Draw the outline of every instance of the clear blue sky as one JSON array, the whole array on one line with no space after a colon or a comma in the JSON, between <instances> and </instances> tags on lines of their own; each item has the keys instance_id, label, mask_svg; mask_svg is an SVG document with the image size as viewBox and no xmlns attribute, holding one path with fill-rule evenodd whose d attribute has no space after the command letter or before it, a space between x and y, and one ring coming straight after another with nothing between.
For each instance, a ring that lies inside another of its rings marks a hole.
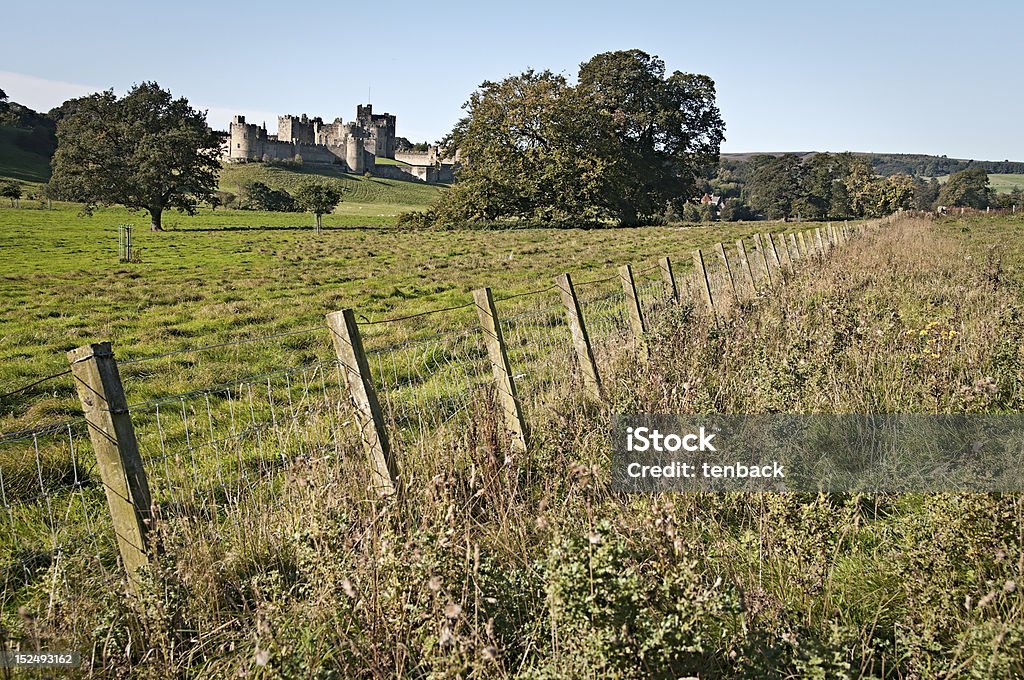
<instances>
[{"instance_id":1,"label":"clear blue sky","mask_svg":"<svg viewBox=\"0 0 1024 680\"><path fill-rule=\"evenodd\" d=\"M709 74L717 82L719 102L727 127L723 151L841 150L942 154L962 158L1024 160L1024 42L1024 3L1019 0L804 2L514 2L491 7L487 2L245 2L73 2L58 0L44 4L17 2L3 10L4 35L0 45L0 86L16 101L45 110L76 94L112 87L120 93L138 81L154 80L209 112L211 123L223 128L234 111L275 127L277 114L298 113L350 119L371 88L374 109L397 114L399 134L415 141L439 139L460 115L462 104L478 84L531 68L548 69L574 77L580 63L603 51L638 48L663 58L668 69Z\"/></svg>"}]
</instances>

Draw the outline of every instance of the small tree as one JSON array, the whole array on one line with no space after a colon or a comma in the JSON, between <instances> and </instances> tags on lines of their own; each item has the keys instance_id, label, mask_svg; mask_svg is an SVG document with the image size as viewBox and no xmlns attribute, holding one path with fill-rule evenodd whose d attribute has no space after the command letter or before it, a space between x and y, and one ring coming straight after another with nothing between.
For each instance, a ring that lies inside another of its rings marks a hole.
<instances>
[{"instance_id":1,"label":"small tree","mask_svg":"<svg viewBox=\"0 0 1024 680\"><path fill-rule=\"evenodd\" d=\"M331 212L342 200L340 192L331 185L315 180L310 180L300 185L295 193L294 198L298 206L307 212L315 214L315 227L318 234L322 226L322 215Z\"/></svg>"},{"instance_id":2,"label":"small tree","mask_svg":"<svg viewBox=\"0 0 1024 680\"><path fill-rule=\"evenodd\" d=\"M15 207L20 201L22 194L22 190L19 184L11 180L0 185L0 195L11 200L11 207Z\"/></svg>"}]
</instances>

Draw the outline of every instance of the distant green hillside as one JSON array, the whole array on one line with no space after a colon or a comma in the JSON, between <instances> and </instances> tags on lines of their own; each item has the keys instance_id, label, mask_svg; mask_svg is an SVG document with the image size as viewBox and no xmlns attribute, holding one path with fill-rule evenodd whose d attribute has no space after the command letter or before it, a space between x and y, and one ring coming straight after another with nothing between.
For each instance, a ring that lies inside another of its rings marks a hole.
<instances>
[{"instance_id":1,"label":"distant green hillside","mask_svg":"<svg viewBox=\"0 0 1024 680\"><path fill-rule=\"evenodd\" d=\"M17 179L29 182L48 182L50 175L50 159L46 156L28 151L18 146L17 141L28 137L30 131L5 125L0 125L0 177Z\"/></svg>"},{"instance_id":2,"label":"distant green hillside","mask_svg":"<svg viewBox=\"0 0 1024 680\"><path fill-rule=\"evenodd\" d=\"M990 187L998 193L1008 193L1019 187L1024 190L1024 174L989 174Z\"/></svg>"},{"instance_id":3,"label":"distant green hillside","mask_svg":"<svg viewBox=\"0 0 1024 680\"><path fill-rule=\"evenodd\" d=\"M324 178L338 187L343 194L343 204L339 212L343 212L345 203L366 203L405 209L422 208L432 202L444 188L420 183L348 174L341 171L338 166L315 164L307 164L295 167L281 167L258 163L224 164L220 177L220 189L240 195L245 183L259 181L275 189L282 189L292 194L303 181L311 177Z\"/></svg>"},{"instance_id":4,"label":"distant green hillside","mask_svg":"<svg viewBox=\"0 0 1024 680\"><path fill-rule=\"evenodd\" d=\"M1010 193L1016 188L1024 189L1024 174L988 174L990 188L997 193ZM937 178L941 183L945 183L949 179L949 175L942 175Z\"/></svg>"},{"instance_id":5,"label":"distant green hillside","mask_svg":"<svg viewBox=\"0 0 1024 680\"><path fill-rule=\"evenodd\" d=\"M921 177L941 177L973 167L981 167L993 177L1024 173L1024 162L958 159L941 156L918 154L899 154L852 152L854 156L867 158L878 175L886 176L905 174ZM746 162L757 156L763 155L772 156L794 155L806 160L820 151L797 151L793 152L761 152L727 153L720 154L724 161Z\"/></svg>"}]
</instances>

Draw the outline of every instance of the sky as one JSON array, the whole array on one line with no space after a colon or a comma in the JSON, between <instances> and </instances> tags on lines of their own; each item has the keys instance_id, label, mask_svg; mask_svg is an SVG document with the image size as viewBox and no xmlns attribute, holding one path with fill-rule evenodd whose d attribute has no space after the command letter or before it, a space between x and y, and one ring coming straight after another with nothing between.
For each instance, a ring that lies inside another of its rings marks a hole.
<instances>
[{"instance_id":1,"label":"sky","mask_svg":"<svg viewBox=\"0 0 1024 680\"><path fill-rule=\"evenodd\" d=\"M530 69L548 69L574 79L581 63L602 52L637 48L664 59L667 70L706 74L714 78L727 133L722 152L783 151L850 151L935 154L983 160L1024 160L1024 90L1022 86L1024 5L1020 0L804 2L734 0L728 3L658 2L486 2L287 3L179 0L175 3L52 0L44 6L18 2L4 9L0 59L0 86L12 100L45 112L68 98L110 88L121 94L138 82L154 81L206 111L211 125L224 130L234 113L275 130L277 115L308 113L329 120L354 118L356 104L371 102L375 111L396 113L398 134L414 141L438 141L462 114L462 105L483 80L496 80Z\"/></svg>"}]
</instances>

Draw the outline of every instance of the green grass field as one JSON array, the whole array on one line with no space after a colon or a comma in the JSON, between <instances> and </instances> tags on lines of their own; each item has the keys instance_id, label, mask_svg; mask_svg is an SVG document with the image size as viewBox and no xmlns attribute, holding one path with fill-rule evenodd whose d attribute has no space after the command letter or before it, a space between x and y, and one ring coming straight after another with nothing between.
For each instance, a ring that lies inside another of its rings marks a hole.
<instances>
[{"instance_id":1,"label":"green grass field","mask_svg":"<svg viewBox=\"0 0 1024 680\"><path fill-rule=\"evenodd\" d=\"M220 175L219 185L222 190L241 195L243 186L249 182L258 181L276 189L283 189L293 194L301 183L311 177L321 178L335 185L342 192L342 202L335 211L336 215L367 218L370 224L392 224L399 214L413 210L421 210L434 201L445 188L420 183L348 174L334 166L318 164L308 164L297 167L281 168L259 163L225 164Z\"/></svg>"},{"instance_id":2,"label":"green grass field","mask_svg":"<svg viewBox=\"0 0 1024 680\"><path fill-rule=\"evenodd\" d=\"M84 518L104 518L103 496L96 483L33 500L38 480L60 466L34 466L32 441L4 462L4 487L18 494L9 506L4 622L12 637L45 646L57 640L87 651L90 672L105 677L131 665L134 677L276 677L427 676L822 678L1017 678L1024 672L1024 505L1016 494L738 493L619 494L610 489L609 419L613 413L1018 413L1024 403L1024 251L1014 244L1024 218L982 216L905 220L879 228L799 270L711 320L690 297L651 316L643 355L621 343L602 367L606 396L601 402L582 397L567 361L556 366L563 383L537 395L546 408L528 412L532 443L526 452L510 450L498 413L482 393L463 394L468 412L454 425L439 424L421 447L398 444L408 492L401 502L383 502L366 491L365 456L345 434L348 410L312 408L323 393L313 358L330 348L301 336L240 354L192 355L166 372L157 364L129 364L121 370L133 403L148 382L170 393L231 380L231 369L254 373L285 362L312 367L291 376L238 388L131 407L155 499L162 503L158 545L137 606L124 595L115 550L105 542L94 548ZM89 339L114 339L122 358L317 323L324 309L353 305L369 319L465 302L472 287L490 284L502 295L544 287L552 273L569 269L588 279L608 274L615 264L669 253L681 266L692 247L772 228L764 223L682 229L411 233L391 229L335 228L316 238L309 230L212 228L213 213L145 239L142 264L112 264L114 241L62 211L0 211L1 248L18 247L2 284L11 297L0 312L5 365L61 368L60 351ZM422 394L423 381L473 358L441 340L411 346L419 369L385 365L380 390L392 433L418 428L435 404L396 405L397 393ZM73 398L50 385L15 406L34 419L67 408ZM47 559L52 515L68 543L58 560ZM274 428L241 432L251 414ZM21 543L42 547L18 568ZM532 328L533 338L550 322L543 315ZM549 325L568 343L565 326Z\"/></svg>"},{"instance_id":3,"label":"green grass field","mask_svg":"<svg viewBox=\"0 0 1024 680\"><path fill-rule=\"evenodd\" d=\"M1018 187L1024 189L1024 174L988 174L991 189L998 193L1010 193L1013 189ZM938 177L939 181L943 183L948 180L949 175Z\"/></svg>"},{"instance_id":4,"label":"green grass field","mask_svg":"<svg viewBox=\"0 0 1024 680\"><path fill-rule=\"evenodd\" d=\"M610 275L619 263L651 263L657 256L673 255L681 272L688 268L691 250L765 230L765 222L686 228L649 227L640 229L413 232L387 227L358 226L375 221L375 215L339 214L325 216L323 234L315 235L309 214L203 210L193 217L168 212L163 233L149 232L145 216L120 209L98 210L93 217L79 217L75 206L59 205L54 210L0 208L0 250L6 263L0 277L0 338L0 394L66 367L65 351L89 342L112 341L119 357L130 358L323 324L325 313L350 306L369 320L467 303L474 288L492 286L497 294L513 294L548 284L555 275L568 270L583 276ZM226 354L180 373L168 371L138 387L147 394L181 391L212 382L226 373L257 372L331 352L325 335L310 347L271 343L242 355ZM41 422L77 409L68 380L41 385L2 407L0 432L13 423ZM134 246L142 261L124 265L117 261L118 223L134 222ZM390 184L347 179L357 192L384 191ZM388 204L360 204L365 212ZM296 350L294 356L279 355L290 347ZM412 189L434 191L431 187L412 185Z\"/></svg>"}]
</instances>

